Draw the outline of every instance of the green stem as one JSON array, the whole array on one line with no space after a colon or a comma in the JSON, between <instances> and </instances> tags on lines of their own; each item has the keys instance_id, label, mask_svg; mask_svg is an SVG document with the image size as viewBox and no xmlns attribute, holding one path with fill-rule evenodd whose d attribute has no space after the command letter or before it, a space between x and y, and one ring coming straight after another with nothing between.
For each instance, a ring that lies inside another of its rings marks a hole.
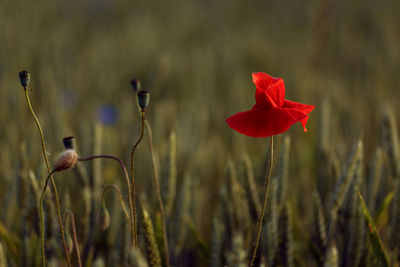
<instances>
[{"instance_id":1,"label":"green stem","mask_svg":"<svg viewBox=\"0 0 400 267\"><path fill-rule=\"evenodd\" d=\"M131 196L133 204L134 214L134 222L135 242L135 247L137 248L138 243L137 238L137 229L136 216L135 187L135 183L134 164L134 156L136 148L143 138L144 134L144 126L145 118L144 111L142 111L141 114L141 133L139 138L135 144L132 150L131 155L131 188L132 186L131 192L132 196Z\"/></svg>"},{"instance_id":2,"label":"green stem","mask_svg":"<svg viewBox=\"0 0 400 267\"><path fill-rule=\"evenodd\" d=\"M159 205L161 215L161 219L163 234L163 240L165 251L165 256L166 266L168 267L170 266L169 259L169 253L167 237L166 223L165 218L165 214L164 207L161 195L159 180L159 176L158 175L156 159L153 147L151 126L147 120L145 121L147 132L148 130L149 142L149 146L151 154L152 160L153 169L155 185L156 189L157 197Z\"/></svg>"},{"instance_id":3,"label":"green stem","mask_svg":"<svg viewBox=\"0 0 400 267\"><path fill-rule=\"evenodd\" d=\"M49 161L47 156L46 151L43 132L38 119L33 110L32 105L31 105L27 88L24 88L24 90L28 106L36 124L39 131L41 140L42 152L46 165L53 187L57 210L58 219L60 227L61 236L64 248L64 250L68 267L71 267L71 265L67 247L65 238L64 233L64 229L62 221L60 205L58 193L56 185L54 180L51 174L52 174ZM45 250L44 237L44 233L45 232L41 231L42 239L42 257L43 267L46 267ZM43 215L41 212L41 221L43 221ZM47 187L47 180L45 185Z\"/></svg>"},{"instance_id":4,"label":"green stem","mask_svg":"<svg viewBox=\"0 0 400 267\"><path fill-rule=\"evenodd\" d=\"M256 256L260 239L262 227L262 223L266 206L268 197L269 185L272 171L273 163L273 136L271 136L270 141L270 163L268 172L266 180L265 187L264 201L260 216L258 220L257 231L257 235L256 242L252 256L251 260L248 267L252 267L254 263Z\"/></svg>"},{"instance_id":5,"label":"green stem","mask_svg":"<svg viewBox=\"0 0 400 267\"><path fill-rule=\"evenodd\" d=\"M131 197L131 186L129 178L129 175L126 168L125 164L117 157L109 155L94 155L96 156L92 156L84 158L78 158L78 161L86 161L95 159L100 158L104 158L113 159L117 161L120 165L123 170L128 189L128 197L130 209L130 218L129 222L131 234L131 240L133 246L135 244L133 243L137 240L137 236L136 229L135 231L133 225L136 225L136 218L135 213L136 215L136 210L134 202ZM135 247L137 246L136 242Z\"/></svg>"},{"instance_id":6,"label":"green stem","mask_svg":"<svg viewBox=\"0 0 400 267\"><path fill-rule=\"evenodd\" d=\"M68 216L72 217L71 218L73 234L74 244L77 255L78 262L78 266L81 267L82 267L82 265L80 253L79 245L77 237L75 221L74 216L72 212L73 211L66 211L64 219L66 223L66 221Z\"/></svg>"}]
</instances>

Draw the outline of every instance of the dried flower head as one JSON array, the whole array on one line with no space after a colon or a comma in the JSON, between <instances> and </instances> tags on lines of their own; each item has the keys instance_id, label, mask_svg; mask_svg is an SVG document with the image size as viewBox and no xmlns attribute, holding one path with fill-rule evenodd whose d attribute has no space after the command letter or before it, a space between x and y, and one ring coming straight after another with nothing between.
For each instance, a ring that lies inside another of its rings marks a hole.
<instances>
[{"instance_id":1,"label":"dried flower head","mask_svg":"<svg viewBox=\"0 0 400 267\"><path fill-rule=\"evenodd\" d=\"M73 149L67 149L59 155L54 166L54 171L57 172L67 170L71 168L76 164L78 157L78 156L75 150Z\"/></svg>"},{"instance_id":2,"label":"dried flower head","mask_svg":"<svg viewBox=\"0 0 400 267\"><path fill-rule=\"evenodd\" d=\"M143 113L147 107L149 103L150 97L150 93L142 90L137 93L137 103L140 108Z\"/></svg>"},{"instance_id":3,"label":"dried flower head","mask_svg":"<svg viewBox=\"0 0 400 267\"><path fill-rule=\"evenodd\" d=\"M30 73L28 71L22 70L24 71L19 72L19 76L21 84L24 88L27 88L29 86L30 80Z\"/></svg>"}]
</instances>

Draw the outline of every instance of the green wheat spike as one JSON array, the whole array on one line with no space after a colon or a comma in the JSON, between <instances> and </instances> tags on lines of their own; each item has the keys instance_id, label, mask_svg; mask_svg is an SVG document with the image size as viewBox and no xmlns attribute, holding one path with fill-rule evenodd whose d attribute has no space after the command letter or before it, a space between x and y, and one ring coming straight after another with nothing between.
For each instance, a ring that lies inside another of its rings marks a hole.
<instances>
[{"instance_id":1,"label":"green wheat spike","mask_svg":"<svg viewBox=\"0 0 400 267\"><path fill-rule=\"evenodd\" d=\"M170 133L169 142L169 165L168 186L168 194L166 200L166 212L167 216L170 216L173 206L175 198L176 190L177 171L176 156L176 136L175 132Z\"/></svg>"},{"instance_id":2,"label":"green wheat spike","mask_svg":"<svg viewBox=\"0 0 400 267\"><path fill-rule=\"evenodd\" d=\"M248 155L246 153L243 157L244 168L245 172L244 177L245 175L245 189L247 194L247 198L249 207L249 211L253 219L253 221L257 221L259 214L261 210L261 205L259 196L255 182L254 173L251 161Z\"/></svg>"},{"instance_id":3,"label":"green wheat spike","mask_svg":"<svg viewBox=\"0 0 400 267\"><path fill-rule=\"evenodd\" d=\"M314 191L313 196L313 223L315 231L314 232L313 237L318 253L318 261L320 265L322 265L324 256L324 251L326 250L327 242L327 237L325 219L322 205L321 200L317 191Z\"/></svg>"},{"instance_id":4,"label":"green wheat spike","mask_svg":"<svg viewBox=\"0 0 400 267\"><path fill-rule=\"evenodd\" d=\"M278 178L278 203L280 204L284 203L287 199L288 174L289 166L289 157L291 144L290 137L286 135L287 136L284 136L283 144L281 152L279 159L279 163L277 169L277 173L276 177Z\"/></svg>"},{"instance_id":5,"label":"green wheat spike","mask_svg":"<svg viewBox=\"0 0 400 267\"><path fill-rule=\"evenodd\" d=\"M267 218L264 224L264 233L266 233L266 238L264 239L267 262L270 265L272 265L275 258L278 245L278 237L279 239L278 229L278 183L277 179L272 179L271 183L270 192L270 199L269 204L270 202L269 208L267 211Z\"/></svg>"},{"instance_id":6,"label":"green wheat spike","mask_svg":"<svg viewBox=\"0 0 400 267\"><path fill-rule=\"evenodd\" d=\"M217 216L213 216L212 227L211 237L210 250L210 267L218 267L222 266L222 260L221 258L222 248L224 229L223 225L221 223L218 218L219 217L217 212Z\"/></svg>"},{"instance_id":7,"label":"green wheat spike","mask_svg":"<svg viewBox=\"0 0 400 267\"><path fill-rule=\"evenodd\" d=\"M244 267L247 266L247 253L245 249L243 237L240 233L236 232L233 237L232 248L226 255L227 265L228 266Z\"/></svg>"},{"instance_id":8,"label":"green wheat spike","mask_svg":"<svg viewBox=\"0 0 400 267\"><path fill-rule=\"evenodd\" d=\"M360 192L358 190L358 196L361 204L362 210L363 216L364 214L364 219L369 231L368 232L370 243L374 257L377 263L381 266L385 267L390 266L388 258L381 239L375 225L375 223L372 218L367 207L365 202Z\"/></svg>"},{"instance_id":9,"label":"green wheat spike","mask_svg":"<svg viewBox=\"0 0 400 267\"><path fill-rule=\"evenodd\" d=\"M279 221L279 237L280 235L279 241L280 241L278 254L279 256L279 261L281 265L286 267L290 267L294 266L293 259L293 229L292 216L290 208L287 203L282 209Z\"/></svg>"},{"instance_id":10,"label":"green wheat spike","mask_svg":"<svg viewBox=\"0 0 400 267\"><path fill-rule=\"evenodd\" d=\"M383 153L382 148L378 147L375 152L373 159L371 161L370 166L368 171L367 184L367 193L368 199L367 204L368 202L369 207L372 207L372 212L376 206L376 200L379 189L381 183L383 172Z\"/></svg>"},{"instance_id":11,"label":"green wheat spike","mask_svg":"<svg viewBox=\"0 0 400 267\"><path fill-rule=\"evenodd\" d=\"M329 249L323 266L326 267L338 267L339 265L338 253L337 249L335 245L332 245Z\"/></svg>"},{"instance_id":12,"label":"green wheat spike","mask_svg":"<svg viewBox=\"0 0 400 267\"><path fill-rule=\"evenodd\" d=\"M382 126L382 130L383 146L388 154L389 156L392 173L394 177L400 179L400 152L399 135L396 122L396 119L391 109L388 109L383 116L382 123L381 121Z\"/></svg>"},{"instance_id":13,"label":"green wheat spike","mask_svg":"<svg viewBox=\"0 0 400 267\"><path fill-rule=\"evenodd\" d=\"M154 228L157 245L159 249L162 262L165 262L165 249L163 239L163 232L162 227L161 214L158 212L157 212L155 217Z\"/></svg>"},{"instance_id":14,"label":"green wheat spike","mask_svg":"<svg viewBox=\"0 0 400 267\"><path fill-rule=\"evenodd\" d=\"M158 247L156 241L156 239L152 222L147 211L144 207L142 207L143 215L143 220L144 234L146 246L146 254L148 262L150 267L161 267L161 259Z\"/></svg>"},{"instance_id":15,"label":"green wheat spike","mask_svg":"<svg viewBox=\"0 0 400 267\"><path fill-rule=\"evenodd\" d=\"M335 231L336 227L336 223L339 210L342 206L346 197L349 188L355 175L357 165L362 155L363 151L363 146L360 140L353 149L352 154L349 159L345 167L341 177L337 183L334 193L331 199L330 206L330 221L328 233L328 241L327 246L329 247L331 240Z\"/></svg>"}]
</instances>

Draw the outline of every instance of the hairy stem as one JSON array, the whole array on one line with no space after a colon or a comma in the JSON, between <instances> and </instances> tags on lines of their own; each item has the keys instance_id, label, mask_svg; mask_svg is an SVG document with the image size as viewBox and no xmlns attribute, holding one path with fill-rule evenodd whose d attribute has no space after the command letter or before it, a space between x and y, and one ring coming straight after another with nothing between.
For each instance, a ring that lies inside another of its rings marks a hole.
<instances>
[{"instance_id":1,"label":"hairy stem","mask_svg":"<svg viewBox=\"0 0 400 267\"><path fill-rule=\"evenodd\" d=\"M159 176L158 175L156 159L153 147L151 126L147 120L145 121L147 132L148 130L149 142L149 146L151 154L153 169L154 178L157 196L158 201L161 215L161 219L163 234L163 240L165 251L165 256L166 266L168 267L170 266L169 259L169 253L167 237L166 223L165 218L165 214L164 207L161 195L159 180Z\"/></svg>"},{"instance_id":2,"label":"hairy stem","mask_svg":"<svg viewBox=\"0 0 400 267\"><path fill-rule=\"evenodd\" d=\"M40 136L41 140L42 152L50 178L52 183L55 199L57 210L58 219L60 227L60 231L67 263L68 267L72 266L71 265L67 247L64 233L64 229L62 221L60 205L59 199L58 192L54 179L53 179L49 161L46 152L44 137L43 132L38 119L33 110L30 100L27 87L24 88L26 100L32 115L39 131ZM44 233L45 232L41 231L42 241L42 259L43 267L47 266L46 265L45 250ZM43 224L43 213L40 214L41 220ZM48 178L47 177L45 187L47 187L47 182Z\"/></svg>"},{"instance_id":3,"label":"hairy stem","mask_svg":"<svg viewBox=\"0 0 400 267\"><path fill-rule=\"evenodd\" d=\"M66 221L69 215L70 216L72 224L71 224L73 232L73 236L75 249L77 254L78 264L79 267L82 267L81 257L80 254L79 245L76 232L76 228L74 216L72 212L73 211L66 211L64 219L66 223Z\"/></svg>"},{"instance_id":4,"label":"hairy stem","mask_svg":"<svg viewBox=\"0 0 400 267\"><path fill-rule=\"evenodd\" d=\"M134 221L135 241L135 246L136 248L138 243L137 238L137 232L136 213L135 194L135 182L134 163L134 157L135 151L137 147L143 138L144 134L144 129L145 115L143 110L141 113L141 133L139 138L135 144L132 150L131 155L131 189L131 196L133 204L134 212Z\"/></svg>"},{"instance_id":5,"label":"hairy stem","mask_svg":"<svg viewBox=\"0 0 400 267\"><path fill-rule=\"evenodd\" d=\"M260 216L258 220L257 229L257 234L256 241L254 249L249 265L249 267L252 267L254 263L256 256L258 248L260 237L261 236L262 224L263 219L268 197L269 185L272 171L273 161L273 136L271 136L270 141L270 163L268 173L266 179L265 188L264 201Z\"/></svg>"},{"instance_id":6,"label":"hairy stem","mask_svg":"<svg viewBox=\"0 0 400 267\"><path fill-rule=\"evenodd\" d=\"M134 184L132 188L131 187L129 176L127 169L124 163L117 157L109 155L95 155L90 157L82 158L78 158L78 161L87 161L100 158L112 159L117 161L120 165L123 170L128 189L128 197L130 209L130 218L129 222L131 235L131 240L133 246L134 244L136 248L137 246L137 237L136 226L134 229L134 225L136 225L136 209L135 200L131 198L131 190L134 190Z\"/></svg>"}]
</instances>

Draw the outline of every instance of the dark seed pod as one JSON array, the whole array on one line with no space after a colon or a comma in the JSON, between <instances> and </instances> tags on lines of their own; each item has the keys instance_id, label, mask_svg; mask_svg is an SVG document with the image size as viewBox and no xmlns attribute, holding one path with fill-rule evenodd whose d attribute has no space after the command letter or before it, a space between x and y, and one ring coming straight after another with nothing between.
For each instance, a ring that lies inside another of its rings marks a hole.
<instances>
[{"instance_id":1,"label":"dark seed pod","mask_svg":"<svg viewBox=\"0 0 400 267\"><path fill-rule=\"evenodd\" d=\"M75 140L73 136L71 136L63 138L63 142L65 149L75 149Z\"/></svg>"},{"instance_id":2,"label":"dark seed pod","mask_svg":"<svg viewBox=\"0 0 400 267\"><path fill-rule=\"evenodd\" d=\"M131 84L135 92L136 92L140 91L141 87L141 84L139 80L137 79L133 79L132 81L131 79Z\"/></svg>"},{"instance_id":3,"label":"dark seed pod","mask_svg":"<svg viewBox=\"0 0 400 267\"><path fill-rule=\"evenodd\" d=\"M24 71L19 72L19 76L21 84L24 88L27 88L29 86L30 80L30 74L29 72L24 70Z\"/></svg>"},{"instance_id":4,"label":"dark seed pod","mask_svg":"<svg viewBox=\"0 0 400 267\"><path fill-rule=\"evenodd\" d=\"M149 103L150 97L150 93L146 91L139 91L137 94L137 103L140 108L143 113L147 107Z\"/></svg>"}]
</instances>

